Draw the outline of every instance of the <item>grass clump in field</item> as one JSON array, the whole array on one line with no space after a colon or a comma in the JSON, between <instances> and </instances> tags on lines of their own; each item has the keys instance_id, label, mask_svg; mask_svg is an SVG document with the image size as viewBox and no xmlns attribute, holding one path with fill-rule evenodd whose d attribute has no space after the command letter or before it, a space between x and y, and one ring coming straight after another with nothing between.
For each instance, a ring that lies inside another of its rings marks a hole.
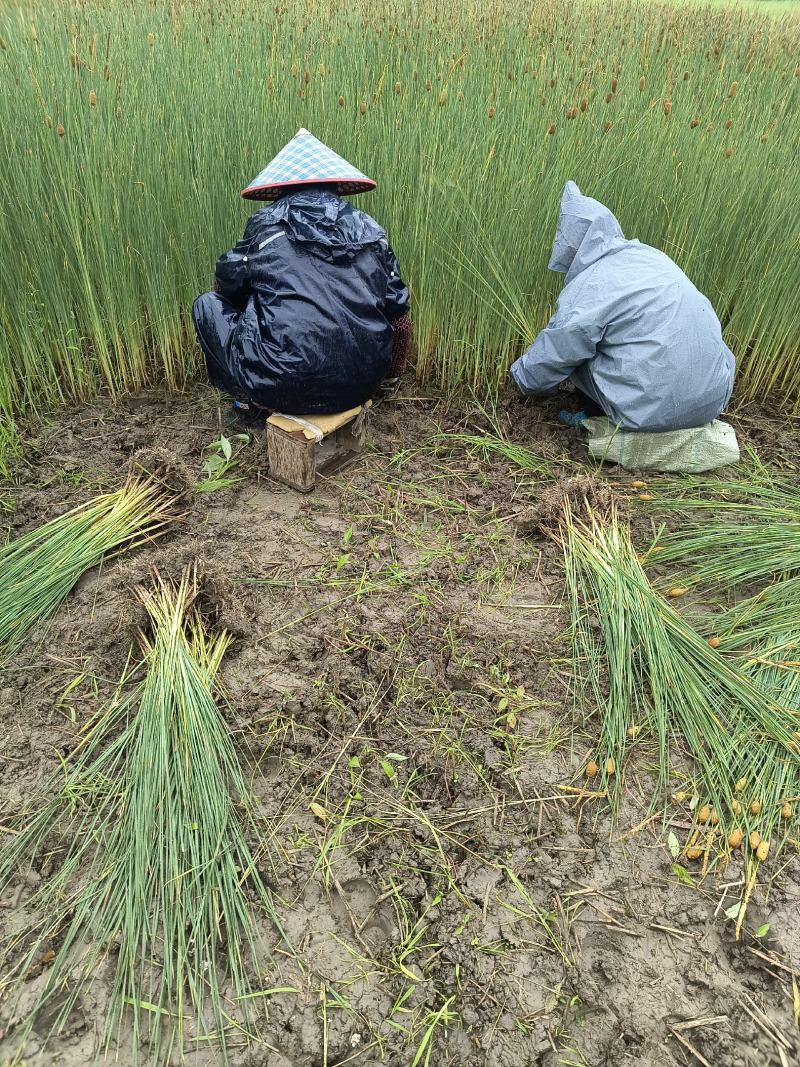
<instances>
[{"instance_id":1,"label":"grass clump in field","mask_svg":"<svg viewBox=\"0 0 800 1067\"><path fill-rule=\"evenodd\" d=\"M12 995L40 961L48 961L36 1001L19 1026L22 1039L46 1009L53 1033L60 1032L83 990L104 970L111 973L104 1040L107 1050L122 1042L129 1026L134 1058L143 1041L156 1063L166 1063L199 1042L219 1044L226 1062L230 1035L254 1025L257 972L268 956L256 913L277 929L271 898L262 873L267 854L258 843L252 797L215 698L215 676L230 639L224 633L208 636L193 605L193 577L187 572L177 588L159 579L141 595L153 633L143 638L144 662L124 679L139 678L128 695L121 693L85 730L49 794L35 798L16 822L16 832L0 855L0 885L6 886L24 868L56 857L55 873L44 879L27 904L34 919L2 945L6 988Z\"/></svg>"}]
</instances>

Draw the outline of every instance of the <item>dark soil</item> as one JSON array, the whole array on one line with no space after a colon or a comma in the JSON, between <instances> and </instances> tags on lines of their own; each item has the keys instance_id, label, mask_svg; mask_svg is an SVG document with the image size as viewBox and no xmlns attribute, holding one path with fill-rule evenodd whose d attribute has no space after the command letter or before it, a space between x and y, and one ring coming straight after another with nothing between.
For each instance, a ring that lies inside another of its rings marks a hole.
<instances>
[{"instance_id":1,"label":"dark soil","mask_svg":"<svg viewBox=\"0 0 800 1067\"><path fill-rule=\"evenodd\" d=\"M797 859L789 858L774 885L758 887L741 942L723 912L736 897L743 872L733 863L722 879L682 884L673 873L661 818L650 819L645 775L632 764L617 826L600 800L580 795L581 769L592 750L591 709L570 693L560 555L551 531L522 533L544 491L586 462L579 433L558 427L556 405L504 401L495 416L506 434L545 460L549 475L534 474L441 434L482 434L487 418L434 398L398 398L374 412L368 454L305 497L271 482L261 441L244 447L233 488L198 496L169 535L84 577L50 627L45 642L8 662L0 678L0 756L3 772L2 823L57 769L81 726L118 680L141 620L132 591L155 567L169 575L196 561L204 578L204 608L237 636L223 668L231 726L247 760L272 844L272 880L295 955L278 950L257 981L299 990L270 997L261 1042L234 1052L239 1067L407 1067L412 1063L469 1067L691 1064L744 1067L798 1063L800 1045L792 1011L792 967L800 952ZM13 536L120 482L134 451L164 448L199 476L204 448L220 434L217 394L199 389L179 398L151 395L64 412L35 435L3 496L2 522ZM88 1064L102 1023L108 977L101 972L64 1031L45 1045L46 1020L41 1020L23 1055L29 1067ZM745 413L737 428L764 451L784 448L788 432ZM652 523L627 487L636 476L612 470L606 474L643 538ZM33 870L0 903L0 920L13 929L40 874ZM15 1019L1 1016L0 1063L11 1062ZM438 1011L430 1056L414 1057ZM187 1057L195 1065L219 1063L221 1057L205 1050ZM33 1001L47 964L22 996L21 1009Z\"/></svg>"}]
</instances>

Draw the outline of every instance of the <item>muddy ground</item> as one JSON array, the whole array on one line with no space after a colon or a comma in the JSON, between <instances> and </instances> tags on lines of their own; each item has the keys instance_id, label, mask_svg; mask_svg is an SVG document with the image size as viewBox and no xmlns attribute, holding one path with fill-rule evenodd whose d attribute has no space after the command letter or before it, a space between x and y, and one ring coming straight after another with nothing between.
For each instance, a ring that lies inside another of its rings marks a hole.
<instances>
[{"instance_id":1,"label":"muddy ground","mask_svg":"<svg viewBox=\"0 0 800 1067\"><path fill-rule=\"evenodd\" d=\"M193 559L214 578L219 619L237 633L223 669L231 727L249 764L272 846L271 878L294 953L279 949L257 980L298 990L269 997L263 1042L234 1050L237 1067L408 1067L704 1064L743 1067L800 1063L800 1042L793 1017L792 970L800 955L799 862L789 858L772 885L759 886L741 942L724 914L743 877L735 862L722 879L684 884L674 874L661 818L649 819L646 746L627 769L624 806L615 827L601 801L574 795L595 734L590 708L570 691L559 549L544 537L521 535L516 528L547 485L585 463L579 435L557 426L557 405L503 401L492 417L505 436L539 456L538 472L462 439L488 431L487 414L411 394L385 404L373 416L368 453L305 497L271 482L260 442L244 446L232 488L197 496L185 521L161 540L86 576L50 628L46 643L9 661L0 678L0 756L3 785L0 824L46 779L122 671L139 620L131 590L153 567L177 575ZM216 393L201 387L179 398L152 395L68 411L37 431L0 494L2 524L14 535L118 482L133 451L156 444L168 449L198 476L205 447L219 435L221 414ZM102 1020L107 976L101 972L64 1033L44 1046L44 1021L22 1054L29 1067L88 1064ZM770 448L797 449L798 432L743 411L736 428L767 459ZM34 869L0 905L0 921L13 922L40 876ZM15 1019L4 1015L0 1064L11 1060ZM627 499L632 476L613 471L606 474ZM634 522L643 539L651 520L633 503ZM219 1055L191 1054L192 1065L218 1063Z\"/></svg>"}]
</instances>

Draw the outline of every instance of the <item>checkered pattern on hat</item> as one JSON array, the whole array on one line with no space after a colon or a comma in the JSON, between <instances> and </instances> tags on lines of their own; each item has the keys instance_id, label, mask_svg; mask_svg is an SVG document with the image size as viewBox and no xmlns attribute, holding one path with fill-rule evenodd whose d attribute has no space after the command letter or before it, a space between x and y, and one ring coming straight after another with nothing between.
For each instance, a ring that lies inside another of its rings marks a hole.
<instances>
[{"instance_id":1,"label":"checkered pattern on hat","mask_svg":"<svg viewBox=\"0 0 800 1067\"><path fill-rule=\"evenodd\" d=\"M375 188L375 183L320 141L305 129L301 129L241 194L244 198L256 200L274 200L289 187L318 183L326 185L339 194L355 194Z\"/></svg>"}]
</instances>

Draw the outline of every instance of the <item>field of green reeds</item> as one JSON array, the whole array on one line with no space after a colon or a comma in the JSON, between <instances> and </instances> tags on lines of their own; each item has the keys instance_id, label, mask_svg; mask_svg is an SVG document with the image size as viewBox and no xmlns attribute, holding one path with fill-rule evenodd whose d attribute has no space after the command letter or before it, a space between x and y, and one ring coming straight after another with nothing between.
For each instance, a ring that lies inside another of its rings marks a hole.
<instances>
[{"instance_id":1,"label":"field of green reeds","mask_svg":"<svg viewBox=\"0 0 800 1067\"><path fill-rule=\"evenodd\" d=\"M387 227L413 291L421 375L450 386L494 390L505 380L508 365L546 320L561 281L545 270L562 186L568 177L613 208L627 233L667 250L712 299L740 362L740 389L754 398L772 392L800 406L800 262L797 205L800 200L800 18L713 6L617 4L513 3L494 10L468 0L387 3L261 4L253 0L123 3L0 4L0 408L7 445L18 413L107 390L117 393L159 380L178 387L199 363L188 316L192 298L210 284L215 258L238 238L251 207L237 193L301 125L308 128L380 183L360 204Z\"/></svg>"}]
</instances>

